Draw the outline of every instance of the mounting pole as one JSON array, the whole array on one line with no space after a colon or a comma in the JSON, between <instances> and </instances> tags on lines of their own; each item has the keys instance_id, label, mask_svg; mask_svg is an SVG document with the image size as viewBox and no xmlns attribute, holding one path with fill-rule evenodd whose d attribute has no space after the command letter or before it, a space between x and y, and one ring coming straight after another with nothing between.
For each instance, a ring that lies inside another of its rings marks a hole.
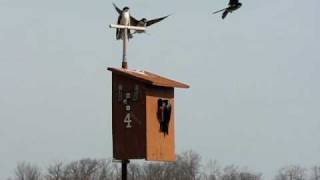
<instances>
[{"instance_id":1,"label":"mounting pole","mask_svg":"<svg viewBox=\"0 0 320 180\"><path fill-rule=\"evenodd\" d=\"M127 54L128 38L128 30L126 29L124 29L123 38L122 36L123 40L123 57L122 64L122 68L127 69L128 67L127 58Z\"/></svg>"},{"instance_id":2,"label":"mounting pole","mask_svg":"<svg viewBox=\"0 0 320 180\"><path fill-rule=\"evenodd\" d=\"M123 39L123 53L122 64L122 68L126 69L128 68L127 57L128 42L128 38L129 34L128 33L128 29L133 30L145 31L146 29L146 27L134 26L130 26L118 25L110 24L109 27L112 28L123 29L124 31L122 39Z\"/></svg>"},{"instance_id":3,"label":"mounting pole","mask_svg":"<svg viewBox=\"0 0 320 180\"><path fill-rule=\"evenodd\" d=\"M122 180L127 180L127 166L129 162L129 160L122 160Z\"/></svg>"}]
</instances>

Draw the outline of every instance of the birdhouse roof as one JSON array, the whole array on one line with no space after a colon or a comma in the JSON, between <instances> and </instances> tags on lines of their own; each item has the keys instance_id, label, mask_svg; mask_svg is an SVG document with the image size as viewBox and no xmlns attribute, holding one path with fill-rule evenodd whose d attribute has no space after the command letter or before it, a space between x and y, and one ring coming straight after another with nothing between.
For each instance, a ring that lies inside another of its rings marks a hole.
<instances>
[{"instance_id":1,"label":"birdhouse roof","mask_svg":"<svg viewBox=\"0 0 320 180\"><path fill-rule=\"evenodd\" d=\"M132 70L120 68L115 68L109 67L108 70L111 71L116 74L121 75L134 79L141 81L147 84L149 84L155 86L169 87L176 88L189 88L189 85L173 80L169 79L153 73L146 71L136 70Z\"/></svg>"}]
</instances>

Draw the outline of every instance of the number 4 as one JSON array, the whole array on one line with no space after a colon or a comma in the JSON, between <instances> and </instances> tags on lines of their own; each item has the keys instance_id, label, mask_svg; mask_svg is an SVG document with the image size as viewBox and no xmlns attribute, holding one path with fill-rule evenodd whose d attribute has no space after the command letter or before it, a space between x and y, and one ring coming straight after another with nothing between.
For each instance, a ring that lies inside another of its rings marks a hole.
<instances>
[{"instance_id":1,"label":"number 4","mask_svg":"<svg viewBox=\"0 0 320 180\"><path fill-rule=\"evenodd\" d=\"M133 121L130 119L130 113L127 113L127 114L124 119L124 123L126 123L126 128L131 128L132 127L130 123Z\"/></svg>"}]
</instances>

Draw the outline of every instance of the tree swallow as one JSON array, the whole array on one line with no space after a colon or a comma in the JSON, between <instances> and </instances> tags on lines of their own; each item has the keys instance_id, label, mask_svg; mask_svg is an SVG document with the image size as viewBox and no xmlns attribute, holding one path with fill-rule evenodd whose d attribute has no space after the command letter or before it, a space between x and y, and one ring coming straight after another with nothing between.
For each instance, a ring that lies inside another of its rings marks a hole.
<instances>
[{"instance_id":1,"label":"tree swallow","mask_svg":"<svg viewBox=\"0 0 320 180\"><path fill-rule=\"evenodd\" d=\"M147 18L142 18L141 20L137 20L137 19L131 16L130 17L130 25L132 26L147 27L159 22L166 18L170 16L171 15L168 15L163 17L150 20L145 19ZM123 11L119 10L121 9L119 8L113 3L113 7L114 6L116 10L119 13L120 17ZM142 33L145 31L139 30L135 30L134 33ZM132 38L132 33L131 36Z\"/></svg>"},{"instance_id":2,"label":"tree swallow","mask_svg":"<svg viewBox=\"0 0 320 180\"><path fill-rule=\"evenodd\" d=\"M242 3L239 2L239 0L230 0L228 5L229 6L225 8L214 12L212 13L215 14L219 12L224 11L222 14L222 19L223 19L229 14L227 13L232 13L234 11L238 9L242 6Z\"/></svg>"},{"instance_id":3,"label":"tree swallow","mask_svg":"<svg viewBox=\"0 0 320 180\"><path fill-rule=\"evenodd\" d=\"M150 20L145 19L147 18L142 18L142 19L134 23L137 23L133 25L135 26L146 27L147 27L159 22L170 16L171 15L167 15L167 16L162 17ZM144 33L144 31L137 30L133 33Z\"/></svg>"},{"instance_id":4,"label":"tree swallow","mask_svg":"<svg viewBox=\"0 0 320 180\"><path fill-rule=\"evenodd\" d=\"M119 7L118 9L114 3L113 2L114 7L115 7L119 14L117 24L126 26L130 26L130 20L131 20L129 12L129 7L124 7L123 10L120 10ZM124 29L117 29L116 32L116 39L119 40L123 38ZM130 29L127 29L128 35L128 39L131 38L132 38L132 36L130 32Z\"/></svg>"}]
</instances>

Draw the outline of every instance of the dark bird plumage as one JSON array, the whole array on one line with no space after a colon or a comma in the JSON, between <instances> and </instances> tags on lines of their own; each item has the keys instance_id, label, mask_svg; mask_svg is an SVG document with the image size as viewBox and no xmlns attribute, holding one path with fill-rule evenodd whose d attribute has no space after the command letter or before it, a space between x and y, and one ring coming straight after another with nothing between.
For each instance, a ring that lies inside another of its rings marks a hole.
<instances>
[{"instance_id":1,"label":"dark bird plumage","mask_svg":"<svg viewBox=\"0 0 320 180\"><path fill-rule=\"evenodd\" d=\"M149 20L148 20L145 18L143 18L137 22L135 22L137 23L132 25L134 26L147 27L159 22L165 19L171 15L167 15L167 16L162 17ZM140 31L138 30L133 33L142 33L145 31Z\"/></svg>"},{"instance_id":2,"label":"dark bird plumage","mask_svg":"<svg viewBox=\"0 0 320 180\"><path fill-rule=\"evenodd\" d=\"M160 131L165 134L163 135L168 135L169 131L169 124L171 117L171 105L169 101L170 100L158 99L158 110L157 115L159 120L160 126Z\"/></svg>"},{"instance_id":3,"label":"dark bird plumage","mask_svg":"<svg viewBox=\"0 0 320 180\"><path fill-rule=\"evenodd\" d=\"M228 4L228 7L225 8L214 12L212 13L215 14L223 11L222 15L222 19L223 19L229 14L227 13L232 13L234 11L238 9L242 6L242 3L239 2L239 0L230 0Z\"/></svg>"}]
</instances>

